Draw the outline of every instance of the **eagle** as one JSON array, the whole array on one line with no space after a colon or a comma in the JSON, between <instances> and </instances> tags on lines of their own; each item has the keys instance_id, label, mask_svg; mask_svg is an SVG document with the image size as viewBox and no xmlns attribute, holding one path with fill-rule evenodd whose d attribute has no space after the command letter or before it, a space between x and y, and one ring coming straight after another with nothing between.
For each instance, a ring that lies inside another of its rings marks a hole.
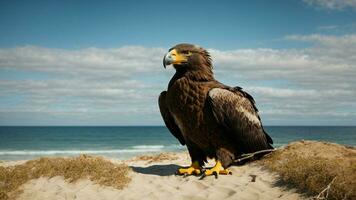
<instances>
[{"instance_id":1,"label":"eagle","mask_svg":"<svg viewBox=\"0 0 356 200\"><path fill-rule=\"evenodd\" d=\"M272 145L273 143L272 139L265 131L262 125L253 97L239 87L232 87L222 84L214 78L212 60L208 51L201 47L191 44L183 43L173 47L164 55L163 62L164 69L165 67L172 64L176 71L174 75L169 82L167 90L161 93L158 100L160 112L167 128L182 145L186 145L191 159L191 165L188 167L179 168L176 174L183 175L200 175L205 176L221 174L230 174L228 167L233 163L235 159L243 154L269 149L273 149ZM215 158L215 166L209 169L203 168L208 158Z\"/></svg>"}]
</instances>

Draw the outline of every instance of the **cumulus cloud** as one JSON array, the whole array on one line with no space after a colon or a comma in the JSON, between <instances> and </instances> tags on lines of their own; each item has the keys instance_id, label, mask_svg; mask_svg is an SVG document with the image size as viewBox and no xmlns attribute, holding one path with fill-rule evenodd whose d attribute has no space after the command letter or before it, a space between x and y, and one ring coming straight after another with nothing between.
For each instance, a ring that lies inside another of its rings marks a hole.
<instances>
[{"instance_id":1,"label":"cumulus cloud","mask_svg":"<svg viewBox=\"0 0 356 200\"><path fill-rule=\"evenodd\" d=\"M23 72L27 78L15 79L0 79L0 99L0 111L2 116L0 122L6 122L10 113L22 113L18 115L31 117L32 113L42 113L45 120L47 115L75 117L77 122L84 118L91 118L99 120L98 113L102 116L106 114L106 119L110 118L128 118L133 115L139 115L138 110L145 114L153 115L153 110L157 110L156 100L159 90L163 90L165 86L161 86L152 81L148 83L142 80L153 76L163 69L162 64L162 58L165 50L161 48L148 48L137 46L133 46L111 49L102 49L94 48L74 50L54 49L32 46L27 46L0 50L0 71L10 73ZM36 73L44 74L44 78L35 79L31 78ZM124 119L120 119L125 122L116 121L117 124L128 123ZM163 75L163 80L168 79L168 73Z\"/></svg>"},{"instance_id":2,"label":"cumulus cloud","mask_svg":"<svg viewBox=\"0 0 356 200\"><path fill-rule=\"evenodd\" d=\"M93 78L102 75L129 76L134 73L151 72L153 70L157 71L158 69L156 65L161 62L161 56L165 50L161 48L148 48L137 46L130 46L113 49L105 49L91 48L76 50L52 49L33 46L26 46L24 47L20 47L8 49L0 49L0 67L4 69L29 70L53 73L60 73L74 75L88 75Z\"/></svg>"},{"instance_id":3,"label":"cumulus cloud","mask_svg":"<svg viewBox=\"0 0 356 200\"><path fill-rule=\"evenodd\" d=\"M21 122L35 123L42 120L48 123L54 123L58 122L80 124L162 124L157 104L157 98L160 92L165 89L170 77L174 73L173 69L163 71L161 60L166 50L162 48L151 48L136 46L108 49L91 48L74 50L54 49L31 46L6 49L0 49L0 71L8 73L22 72L28 75L17 79L9 78L0 78L0 123L6 124L17 120ZM347 124L356 123L356 92L354 88L356 84L356 56L356 35L337 36L315 35L290 35L283 39L310 43L311 47L299 49L240 49L228 51L210 49L214 63L217 78L223 82L242 86L255 97L264 121L268 124L310 124L314 123L323 124L344 124L340 120ZM47 75L39 78L31 78L36 72Z\"/></svg>"},{"instance_id":4,"label":"cumulus cloud","mask_svg":"<svg viewBox=\"0 0 356 200\"><path fill-rule=\"evenodd\" d=\"M309 5L332 10L341 10L345 8L349 7L353 9L356 9L356 0L304 0L302 1Z\"/></svg>"},{"instance_id":5,"label":"cumulus cloud","mask_svg":"<svg viewBox=\"0 0 356 200\"><path fill-rule=\"evenodd\" d=\"M333 36L315 35L293 35L284 37L286 39L312 43L312 47L301 49L243 49L231 51L227 51L211 50L218 70L227 71L235 70L239 78L254 79L285 79L299 86L314 87L321 87L325 86L325 81L333 84L332 88L349 88L356 83L354 77L356 70L355 66L356 60L356 35Z\"/></svg>"},{"instance_id":6,"label":"cumulus cloud","mask_svg":"<svg viewBox=\"0 0 356 200\"><path fill-rule=\"evenodd\" d=\"M347 123L356 122L355 116L356 110L356 90L354 87L356 84L356 35L330 36L313 34L315 35L291 35L284 38L288 40L311 43L311 47L299 49L242 49L231 51L227 51L211 50L215 58L216 72L222 77L233 77L237 80L242 81L247 81L246 90L255 96L259 104L262 115L266 115L266 119L272 120L268 122L277 124L283 121L292 119L296 120L303 116L304 118L301 123L307 123L308 119L312 121L319 120L326 122L331 119L342 119Z\"/></svg>"}]
</instances>

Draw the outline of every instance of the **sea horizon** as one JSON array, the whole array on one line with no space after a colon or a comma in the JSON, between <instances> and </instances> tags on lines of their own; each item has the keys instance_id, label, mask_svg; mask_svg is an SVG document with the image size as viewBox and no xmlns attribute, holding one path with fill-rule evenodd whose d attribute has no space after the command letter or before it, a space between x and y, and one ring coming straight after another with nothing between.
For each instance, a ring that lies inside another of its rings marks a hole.
<instances>
[{"instance_id":1,"label":"sea horizon","mask_svg":"<svg viewBox=\"0 0 356 200\"><path fill-rule=\"evenodd\" d=\"M176 152L186 150L186 147L179 144L178 140L174 138L165 126L148 126L143 126L0 126L0 160L23 160L32 159L45 156L76 156L82 154L91 154L104 156L117 159L128 159L138 155L149 154L153 154L163 152ZM274 139L274 147L279 147L294 141L303 140L312 140L332 142L352 146L356 146L356 126L264 126L266 131Z\"/></svg>"}]
</instances>

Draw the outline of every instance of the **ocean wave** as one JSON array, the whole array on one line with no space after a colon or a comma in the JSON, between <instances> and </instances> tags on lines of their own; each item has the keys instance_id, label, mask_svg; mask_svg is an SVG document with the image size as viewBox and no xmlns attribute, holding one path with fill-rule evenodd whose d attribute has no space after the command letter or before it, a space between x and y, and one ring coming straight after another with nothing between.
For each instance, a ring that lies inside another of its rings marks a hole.
<instances>
[{"instance_id":1,"label":"ocean wave","mask_svg":"<svg viewBox=\"0 0 356 200\"><path fill-rule=\"evenodd\" d=\"M150 152L154 152L162 150L159 148L142 148L140 149L122 149L102 150L34 150L24 150L4 151L0 151L0 155L57 155L61 154L65 155L86 154L106 154L127 153L133 153Z\"/></svg>"},{"instance_id":2,"label":"ocean wave","mask_svg":"<svg viewBox=\"0 0 356 200\"><path fill-rule=\"evenodd\" d=\"M91 154L95 154L102 155L111 156L119 154L122 156L127 155L127 156L132 155L136 155L146 153L150 153L166 151L176 151L185 148L184 146L173 144L167 145L134 145L127 148L117 149L62 149L56 150L58 149L40 150L14 150L16 149L10 150L0 150L0 160L7 156L16 156L14 157L23 156L36 156L34 157L40 156L63 155L68 155Z\"/></svg>"},{"instance_id":3,"label":"ocean wave","mask_svg":"<svg viewBox=\"0 0 356 200\"><path fill-rule=\"evenodd\" d=\"M132 147L135 149L162 149L166 146L162 145L137 145Z\"/></svg>"}]
</instances>

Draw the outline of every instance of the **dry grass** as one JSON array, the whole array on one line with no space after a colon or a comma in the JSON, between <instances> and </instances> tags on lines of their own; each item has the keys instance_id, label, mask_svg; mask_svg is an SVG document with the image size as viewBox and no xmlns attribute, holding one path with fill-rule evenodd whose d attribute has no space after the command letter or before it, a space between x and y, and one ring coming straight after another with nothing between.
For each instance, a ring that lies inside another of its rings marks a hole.
<instances>
[{"instance_id":1,"label":"dry grass","mask_svg":"<svg viewBox=\"0 0 356 200\"><path fill-rule=\"evenodd\" d=\"M156 162L160 162L168 160L177 160L178 158L178 156L174 153L159 153L161 154L153 155L145 155L136 157L129 161L146 161L148 163Z\"/></svg>"},{"instance_id":2,"label":"dry grass","mask_svg":"<svg viewBox=\"0 0 356 200\"><path fill-rule=\"evenodd\" d=\"M356 199L356 149L352 147L347 147L336 144L323 142L301 141L299 142L295 142L266 156L261 162L270 169L280 174L283 181L290 183L299 189L308 193L314 196L318 195L335 178L334 182L331 184L329 192L329 199Z\"/></svg>"},{"instance_id":3,"label":"dry grass","mask_svg":"<svg viewBox=\"0 0 356 200\"><path fill-rule=\"evenodd\" d=\"M46 177L63 176L67 181L72 182L82 178L87 178L96 183L106 186L111 186L118 189L121 189L130 182L131 178L127 175L130 169L127 165L122 164L116 165L111 162L100 157L95 157L86 155L82 155L75 158L42 158L35 160L31 160L21 165L17 165L8 167L0 167L0 199L7 199L10 193L15 191L23 184L32 179L36 179L42 177Z\"/></svg>"}]
</instances>

